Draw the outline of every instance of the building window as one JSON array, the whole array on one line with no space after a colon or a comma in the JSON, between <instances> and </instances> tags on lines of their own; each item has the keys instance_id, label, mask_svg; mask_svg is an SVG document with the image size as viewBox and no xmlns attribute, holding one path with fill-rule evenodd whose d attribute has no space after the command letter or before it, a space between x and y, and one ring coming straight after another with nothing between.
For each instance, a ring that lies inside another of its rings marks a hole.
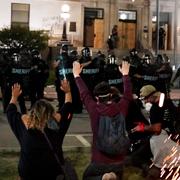
<instances>
[{"instance_id":1,"label":"building window","mask_svg":"<svg viewBox=\"0 0 180 180\"><path fill-rule=\"evenodd\" d=\"M12 3L11 6L11 27L18 26L25 27L29 28L29 16L30 8L30 4L13 3Z\"/></svg>"},{"instance_id":2,"label":"building window","mask_svg":"<svg viewBox=\"0 0 180 180\"><path fill-rule=\"evenodd\" d=\"M104 17L104 9L100 8L85 8L85 18L99 19L103 19Z\"/></svg>"},{"instance_id":3,"label":"building window","mask_svg":"<svg viewBox=\"0 0 180 180\"><path fill-rule=\"evenodd\" d=\"M119 10L118 13L119 21L126 21L131 22L129 21L133 22L136 22L137 18L137 12L135 11L121 10Z\"/></svg>"}]
</instances>

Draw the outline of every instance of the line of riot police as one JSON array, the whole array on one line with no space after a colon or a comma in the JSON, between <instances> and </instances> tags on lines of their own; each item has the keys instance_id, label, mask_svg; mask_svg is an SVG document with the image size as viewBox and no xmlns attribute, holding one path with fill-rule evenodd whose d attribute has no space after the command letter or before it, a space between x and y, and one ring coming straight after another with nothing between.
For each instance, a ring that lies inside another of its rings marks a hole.
<instances>
[{"instance_id":1,"label":"line of riot police","mask_svg":"<svg viewBox=\"0 0 180 180\"><path fill-rule=\"evenodd\" d=\"M0 50L0 58L1 78L1 86L3 97L3 106L5 110L9 101L12 83L17 81L22 85L23 91L23 95L30 97L31 105L38 99L42 98L45 84L49 75L49 68L43 59L42 60L38 51L36 50L30 50L19 42L13 41L9 46L2 44ZM83 66L82 77L86 83L89 89L93 92L94 86L102 81L107 81L111 85L117 87L122 93L123 86L122 81L122 77L118 70L118 65L116 62L117 58L113 55L106 56L102 53L99 50L96 55L92 57L92 53L88 47L83 48L80 55L78 55L77 51L73 50L69 52L68 45L62 45L60 52L55 62L56 74L56 79L55 83L58 96L59 106L60 108L64 101L64 93L59 90L60 82L63 78L67 78L71 83L71 90L72 88L74 106L76 107L74 111L78 113L82 113L82 104L80 100L79 93L75 84L72 73L72 65L73 61L78 60ZM147 54L142 58L139 57L136 49L131 49L129 56L123 58L131 63L130 74L132 80L134 93L138 95L141 87L146 84L151 84L155 86L157 90L168 94L170 90L170 82L172 74L172 70L168 61L168 60L163 61L162 56L158 56L154 63L152 63L153 59ZM22 111L25 112L23 105L22 106Z\"/></svg>"},{"instance_id":2,"label":"line of riot police","mask_svg":"<svg viewBox=\"0 0 180 180\"><path fill-rule=\"evenodd\" d=\"M74 109L74 113L81 113L83 108L82 103L80 99L79 93L76 85L74 79L72 72L72 66L74 61L79 61L83 67L83 70L81 76L84 81L91 92L93 93L93 88L94 90L95 85L102 81L108 80L109 84L116 86L117 86L119 89L122 84L122 80L120 76L117 76L118 72L118 65L115 64L115 60L113 63L106 63L106 58L104 54L99 51L98 52L95 56L96 57L92 57L92 53L88 47L86 47L81 50L81 54L79 55L76 50L69 51L68 46L69 45L62 45L59 55L53 64L54 67L56 72L56 81L55 79L56 91L58 96L59 108L61 108L63 104L64 100L64 94L59 88L61 81L61 80L65 78L69 80L71 86L72 96L72 100ZM109 57L109 60L114 58L113 57Z\"/></svg>"},{"instance_id":3,"label":"line of riot police","mask_svg":"<svg viewBox=\"0 0 180 180\"><path fill-rule=\"evenodd\" d=\"M11 97L11 88L14 83L18 83L20 84L22 89L22 93L18 99L20 109L23 114L26 113L27 109L25 103L25 97L29 97L31 102L31 106L37 99L39 99L43 97L43 95L45 83L47 80L49 73L49 68L45 61L40 58L42 57L37 57L37 51L39 55L38 51L32 49L32 50L29 49L20 42L16 41L17 40L12 40L12 42L7 45L5 44L1 44L0 49L0 64L1 82L0 84L2 93L2 97L3 109L5 113L6 109Z\"/></svg>"},{"instance_id":4,"label":"line of riot police","mask_svg":"<svg viewBox=\"0 0 180 180\"><path fill-rule=\"evenodd\" d=\"M117 59L114 55L110 55L107 57L99 51L92 58L92 53L88 47L82 48L80 56L75 50L69 51L67 45L62 45L59 55L54 63L56 74L56 81L55 81L59 104L59 108L61 108L64 101L64 93L59 89L62 79L67 78L70 82L71 88L74 113L81 113L83 109L82 103L79 94L79 92L75 83L74 78L72 72L72 66L74 61L79 61L83 67L83 70L81 76L88 88L92 93L94 88L99 82L103 81L107 81L110 85L115 87L114 99L118 101L121 97L122 92L123 94L123 87L122 76L119 72L118 67L121 62L117 63L116 61ZM133 87L133 92L139 97L139 92L142 86L147 84L151 84L155 86L157 90L165 93L167 98L169 98L170 84L172 74L172 70L168 59L163 61L160 54L154 62L150 55L146 54L141 59L138 55L137 51L134 49L132 49L129 56L124 57L124 60L130 61L130 76L132 81ZM129 112L132 116L127 118L132 119L131 123L127 124L127 128L128 130L132 129L133 122L132 121L137 118L142 120L144 124L148 123L147 119L141 113L141 107L138 103L134 102ZM169 111L166 115L165 120L174 122L174 120L170 117L171 113ZM136 144L136 139L139 143L139 134L133 134L132 137Z\"/></svg>"},{"instance_id":5,"label":"line of riot police","mask_svg":"<svg viewBox=\"0 0 180 180\"><path fill-rule=\"evenodd\" d=\"M148 54L145 54L141 59L138 55L138 53L136 49L132 49L128 58L131 64L130 75L132 79L133 86L134 92L135 94L139 95L139 91L142 86L145 85L150 84L154 86L157 90L164 93L169 97L171 79L173 73L172 68L170 64L170 60L167 56L166 54L162 55L160 54L156 57L152 57Z\"/></svg>"},{"instance_id":6,"label":"line of riot police","mask_svg":"<svg viewBox=\"0 0 180 180\"><path fill-rule=\"evenodd\" d=\"M123 75L119 74L118 65L116 61L117 58L113 55L110 55L107 57L99 51L92 58L92 53L90 49L86 47L81 50L81 54L79 55L76 50L69 51L68 45L62 45L59 55L54 63L54 67L56 68L56 79L55 84L57 88L56 89L58 95L59 107L61 107L64 101L64 94L59 90L60 82L63 78L67 78L72 84L73 100L75 108L74 112L82 112L82 106L77 89L76 84L75 86L74 79L72 73L72 67L73 61L77 60L83 65L83 70L81 76L92 93L95 85L102 81L106 81L112 86L114 86L119 89L122 94L122 90L123 92L122 76ZM151 84L155 86L157 90L168 94L170 90L170 82L172 75L172 69L170 65L168 60L163 60L161 55L158 56L154 63L152 58L146 53L143 58L140 58L136 49L131 49L129 56L124 57L124 59L130 62L131 66L130 71L130 75L132 80L133 88L133 92L139 96L139 91L142 86L146 84Z\"/></svg>"}]
</instances>

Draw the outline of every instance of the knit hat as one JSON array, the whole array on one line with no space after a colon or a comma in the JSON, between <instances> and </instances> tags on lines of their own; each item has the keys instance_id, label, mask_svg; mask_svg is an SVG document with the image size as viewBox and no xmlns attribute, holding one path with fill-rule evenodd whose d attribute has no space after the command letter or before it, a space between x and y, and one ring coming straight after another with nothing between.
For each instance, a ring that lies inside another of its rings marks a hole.
<instances>
[{"instance_id":1,"label":"knit hat","mask_svg":"<svg viewBox=\"0 0 180 180\"><path fill-rule=\"evenodd\" d=\"M150 85L147 85L143 86L140 90L140 97L143 99L145 99L151 96L151 95L156 96L160 95L160 92L156 90L156 88L154 86Z\"/></svg>"}]
</instances>

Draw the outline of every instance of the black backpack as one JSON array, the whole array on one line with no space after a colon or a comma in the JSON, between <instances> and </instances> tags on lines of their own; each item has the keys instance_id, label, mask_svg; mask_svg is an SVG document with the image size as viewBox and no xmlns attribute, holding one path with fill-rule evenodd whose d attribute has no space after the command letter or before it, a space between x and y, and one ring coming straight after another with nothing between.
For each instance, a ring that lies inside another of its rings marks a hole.
<instances>
[{"instance_id":1,"label":"black backpack","mask_svg":"<svg viewBox=\"0 0 180 180\"><path fill-rule=\"evenodd\" d=\"M122 154L122 155L127 153L130 147L130 140L127 133L125 125L125 117L121 114L117 114L117 115L113 117L101 115L99 120L99 124L97 138L96 145L99 151L100 151L108 155L117 155Z\"/></svg>"}]
</instances>

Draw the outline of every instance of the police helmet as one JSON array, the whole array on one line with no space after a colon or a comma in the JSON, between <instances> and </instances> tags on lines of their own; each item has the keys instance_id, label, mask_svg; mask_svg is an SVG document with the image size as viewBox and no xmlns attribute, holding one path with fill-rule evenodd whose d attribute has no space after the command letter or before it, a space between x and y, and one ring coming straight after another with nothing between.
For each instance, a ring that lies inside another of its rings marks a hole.
<instances>
[{"instance_id":1,"label":"police helmet","mask_svg":"<svg viewBox=\"0 0 180 180\"><path fill-rule=\"evenodd\" d=\"M35 49L34 48L31 52L33 58L38 58L40 54L41 53L37 50Z\"/></svg>"},{"instance_id":2,"label":"police helmet","mask_svg":"<svg viewBox=\"0 0 180 180\"><path fill-rule=\"evenodd\" d=\"M83 57L90 57L90 49L87 47L86 47L82 49L81 52Z\"/></svg>"},{"instance_id":3,"label":"police helmet","mask_svg":"<svg viewBox=\"0 0 180 180\"><path fill-rule=\"evenodd\" d=\"M143 62L147 64L150 64L151 60L151 58L149 54L145 54L143 58Z\"/></svg>"},{"instance_id":4,"label":"police helmet","mask_svg":"<svg viewBox=\"0 0 180 180\"><path fill-rule=\"evenodd\" d=\"M71 54L69 54L73 61L78 59L78 52L75 50L71 50L70 53Z\"/></svg>"},{"instance_id":5,"label":"police helmet","mask_svg":"<svg viewBox=\"0 0 180 180\"><path fill-rule=\"evenodd\" d=\"M122 60L125 61L130 62L130 60L129 56L123 56Z\"/></svg>"},{"instance_id":6,"label":"police helmet","mask_svg":"<svg viewBox=\"0 0 180 180\"><path fill-rule=\"evenodd\" d=\"M157 57L156 61L158 65L159 64L163 64L164 62L163 56L160 54L158 54Z\"/></svg>"},{"instance_id":7,"label":"police helmet","mask_svg":"<svg viewBox=\"0 0 180 180\"><path fill-rule=\"evenodd\" d=\"M137 50L134 48L130 50L130 55L134 56L138 54Z\"/></svg>"},{"instance_id":8,"label":"police helmet","mask_svg":"<svg viewBox=\"0 0 180 180\"><path fill-rule=\"evenodd\" d=\"M18 63L20 59L20 58L19 54L15 53L13 53L11 57L13 61L13 62Z\"/></svg>"},{"instance_id":9,"label":"police helmet","mask_svg":"<svg viewBox=\"0 0 180 180\"><path fill-rule=\"evenodd\" d=\"M67 44L63 44L61 48L62 51L64 52L68 52L68 45Z\"/></svg>"}]
</instances>

